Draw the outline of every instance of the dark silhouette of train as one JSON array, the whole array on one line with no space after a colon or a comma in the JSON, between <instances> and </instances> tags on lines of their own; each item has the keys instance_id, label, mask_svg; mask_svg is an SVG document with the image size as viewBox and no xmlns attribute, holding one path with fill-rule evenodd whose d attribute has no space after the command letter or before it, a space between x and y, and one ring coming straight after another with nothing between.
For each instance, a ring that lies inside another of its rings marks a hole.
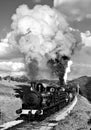
<instances>
[{"instance_id":1,"label":"dark silhouette of train","mask_svg":"<svg viewBox=\"0 0 91 130\"><path fill-rule=\"evenodd\" d=\"M51 82L30 82L30 85L19 85L20 89L17 89L16 92L18 93L17 96L18 97L19 95L22 100L22 108L16 111L16 113L21 115L22 116L27 115L31 118L32 117L38 117L44 115L42 116L47 115L53 113L59 110L60 109L64 108L68 104L73 100L77 92L77 87L75 87L71 85L60 85L59 83Z\"/></svg>"}]
</instances>

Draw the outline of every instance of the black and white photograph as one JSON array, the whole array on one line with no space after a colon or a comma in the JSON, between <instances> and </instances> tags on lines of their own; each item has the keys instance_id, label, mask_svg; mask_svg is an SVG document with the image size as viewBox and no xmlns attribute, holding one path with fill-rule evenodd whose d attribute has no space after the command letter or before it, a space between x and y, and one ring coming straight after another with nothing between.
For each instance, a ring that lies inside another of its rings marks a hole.
<instances>
[{"instance_id":1,"label":"black and white photograph","mask_svg":"<svg viewBox=\"0 0 91 130\"><path fill-rule=\"evenodd\" d=\"M0 0L0 130L91 130L91 0Z\"/></svg>"}]
</instances>

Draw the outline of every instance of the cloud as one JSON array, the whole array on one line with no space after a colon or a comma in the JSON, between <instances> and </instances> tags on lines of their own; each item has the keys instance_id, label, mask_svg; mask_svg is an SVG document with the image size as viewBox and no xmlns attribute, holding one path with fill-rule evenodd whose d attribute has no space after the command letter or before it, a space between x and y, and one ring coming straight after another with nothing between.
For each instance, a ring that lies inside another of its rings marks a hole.
<instances>
[{"instance_id":1,"label":"cloud","mask_svg":"<svg viewBox=\"0 0 91 130\"><path fill-rule=\"evenodd\" d=\"M69 73L68 78L69 80L77 78L83 76L91 76L91 65L89 64L82 64L74 63L72 67L71 65L71 73Z\"/></svg>"},{"instance_id":2,"label":"cloud","mask_svg":"<svg viewBox=\"0 0 91 130\"><path fill-rule=\"evenodd\" d=\"M7 43L1 41L0 44L0 59L6 59L4 60L9 59L11 59L23 57L22 55L17 48L15 48L11 45L10 45Z\"/></svg>"},{"instance_id":3,"label":"cloud","mask_svg":"<svg viewBox=\"0 0 91 130\"><path fill-rule=\"evenodd\" d=\"M16 77L19 76L26 75L26 72L24 71L20 71L16 72L11 72L10 75L15 77L16 75Z\"/></svg>"},{"instance_id":4,"label":"cloud","mask_svg":"<svg viewBox=\"0 0 91 130\"><path fill-rule=\"evenodd\" d=\"M90 44L91 42L87 44L88 43L86 43L81 50L72 57L73 64L71 68L71 72L68 76L69 79L72 79L73 77L73 79L81 76L88 75L86 76L91 76L91 45Z\"/></svg>"},{"instance_id":5,"label":"cloud","mask_svg":"<svg viewBox=\"0 0 91 130\"><path fill-rule=\"evenodd\" d=\"M16 72L17 72L21 70L24 70L24 64L20 62L16 62L8 61L3 61L1 62L0 63L0 70L6 72L4 71L13 72L11 71Z\"/></svg>"},{"instance_id":6,"label":"cloud","mask_svg":"<svg viewBox=\"0 0 91 130\"><path fill-rule=\"evenodd\" d=\"M9 38L11 37L12 32L8 32L10 33L7 33L6 37L3 39L1 39L0 46L0 75L7 73L8 74L9 73L13 73L17 72L17 73L23 69L24 69L24 67L22 55L19 51L17 47L15 46L14 45L14 44L10 42Z\"/></svg>"},{"instance_id":7,"label":"cloud","mask_svg":"<svg viewBox=\"0 0 91 130\"><path fill-rule=\"evenodd\" d=\"M1 39L0 46L0 56L2 56L8 54L8 52L12 51L11 50L11 48L8 42L8 39L10 35L10 33L8 33L5 39Z\"/></svg>"},{"instance_id":8,"label":"cloud","mask_svg":"<svg viewBox=\"0 0 91 130\"><path fill-rule=\"evenodd\" d=\"M8 51L9 45L7 43L1 42L0 43L0 56L6 55L7 53L7 49Z\"/></svg>"},{"instance_id":9,"label":"cloud","mask_svg":"<svg viewBox=\"0 0 91 130\"><path fill-rule=\"evenodd\" d=\"M81 33L82 40L83 44L87 47L91 47L91 35L90 31L86 31L85 33Z\"/></svg>"},{"instance_id":10,"label":"cloud","mask_svg":"<svg viewBox=\"0 0 91 130\"><path fill-rule=\"evenodd\" d=\"M19 57L22 57L22 55L17 47L17 46L14 45L14 43L13 44L11 40L8 40L11 39L10 37L11 37L11 34L13 34L13 32L9 32L9 33L7 33L6 37L3 39L0 40L0 59L13 59L13 58L19 58ZM13 37L12 38L13 38Z\"/></svg>"},{"instance_id":11,"label":"cloud","mask_svg":"<svg viewBox=\"0 0 91 130\"><path fill-rule=\"evenodd\" d=\"M71 21L77 20L80 21L85 18L87 17L90 18L90 15L88 14L91 14L91 0L54 0L54 6L59 10L66 15L68 20Z\"/></svg>"}]
</instances>

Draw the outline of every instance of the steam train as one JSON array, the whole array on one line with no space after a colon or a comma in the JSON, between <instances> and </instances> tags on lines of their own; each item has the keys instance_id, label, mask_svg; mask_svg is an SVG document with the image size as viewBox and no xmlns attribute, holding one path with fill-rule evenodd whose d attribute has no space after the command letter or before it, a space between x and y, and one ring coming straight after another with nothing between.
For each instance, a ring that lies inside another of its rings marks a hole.
<instances>
[{"instance_id":1,"label":"steam train","mask_svg":"<svg viewBox=\"0 0 91 130\"><path fill-rule=\"evenodd\" d=\"M72 86L73 85L62 85L55 83L35 82L31 82L29 86L26 86L23 93L22 94L22 108L16 111L16 113L22 115L20 116L28 115L30 117L37 117L47 115L49 113L57 111L60 109L61 109L71 102L74 98L75 95L77 91L77 88Z\"/></svg>"}]
</instances>

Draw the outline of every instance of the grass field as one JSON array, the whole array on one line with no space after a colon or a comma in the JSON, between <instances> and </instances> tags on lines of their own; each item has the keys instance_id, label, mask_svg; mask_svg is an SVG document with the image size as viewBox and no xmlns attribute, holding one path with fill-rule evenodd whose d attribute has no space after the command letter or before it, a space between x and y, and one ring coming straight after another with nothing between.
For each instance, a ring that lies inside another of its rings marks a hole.
<instances>
[{"instance_id":1,"label":"grass field","mask_svg":"<svg viewBox=\"0 0 91 130\"><path fill-rule=\"evenodd\" d=\"M15 97L14 94L13 86L14 87L13 85L12 87L6 84L6 85L2 83L0 83L0 124L4 124L2 123L13 120L18 117L17 116L17 115L15 111L19 108L21 107L21 100L20 99Z\"/></svg>"}]
</instances>

